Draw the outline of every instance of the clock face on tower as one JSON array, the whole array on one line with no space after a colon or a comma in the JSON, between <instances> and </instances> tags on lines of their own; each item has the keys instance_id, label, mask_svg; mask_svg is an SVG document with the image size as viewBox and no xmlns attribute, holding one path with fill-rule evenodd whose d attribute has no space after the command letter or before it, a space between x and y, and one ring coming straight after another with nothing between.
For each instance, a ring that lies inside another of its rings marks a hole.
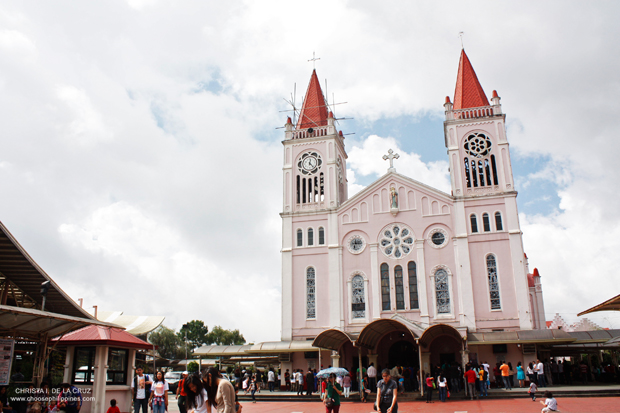
<instances>
[{"instance_id":1,"label":"clock face on tower","mask_svg":"<svg viewBox=\"0 0 620 413\"><path fill-rule=\"evenodd\" d=\"M359 235L355 235L351 237L350 237L348 241L348 245L347 246L349 251L354 254L357 254L361 253L364 249L366 245L366 243L363 237Z\"/></svg>"},{"instance_id":2,"label":"clock face on tower","mask_svg":"<svg viewBox=\"0 0 620 413\"><path fill-rule=\"evenodd\" d=\"M316 152L310 151L305 153L300 156L298 163L298 169L302 174L307 175L311 175L317 172L320 168L322 164L322 159L320 155Z\"/></svg>"}]
</instances>

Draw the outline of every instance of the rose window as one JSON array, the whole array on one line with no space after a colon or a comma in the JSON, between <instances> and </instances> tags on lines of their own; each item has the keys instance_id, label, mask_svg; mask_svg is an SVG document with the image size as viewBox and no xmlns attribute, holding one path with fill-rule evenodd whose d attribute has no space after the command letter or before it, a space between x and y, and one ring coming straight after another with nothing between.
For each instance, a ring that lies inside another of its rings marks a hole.
<instances>
[{"instance_id":1,"label":"rose window","mask_svg":"<svg viewBox=\"0 0 620 413\"><path fill-rule=\"evenodd\" d=\"M471 156L478 158L482 158L488 156L490 153L492 144L490 139L485 135L481 133L473 133L467 137L464 146L465 151Z\"/></svg>"},{"instance_id":2,"label":"rose window","mask_svg":"<svg viewBox=\"0 0 620 413\"><path fill-rule=\"evenodd\" d=\"M386 256L398 259L409 254L413 248L414 240L413 232L407 227L401 224L393 224L383 230L380 236L379 244L381 249Z\"/></svg>"}]
</instances>

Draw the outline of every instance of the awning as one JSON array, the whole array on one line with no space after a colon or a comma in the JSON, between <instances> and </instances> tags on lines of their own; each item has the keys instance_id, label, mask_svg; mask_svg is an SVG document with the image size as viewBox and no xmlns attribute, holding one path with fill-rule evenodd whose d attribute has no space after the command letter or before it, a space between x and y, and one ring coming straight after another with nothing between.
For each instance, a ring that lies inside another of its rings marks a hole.
<instances>
[{"instance_id":1,"label":"awning","mask_svg":"<svg viewBox=\"0 0 620 413\"><path fill-rule=\"evenodd\" d=\"M203 346L195 350L191 355L202 357L207 356L211 357L216 356L240 356L244 355L251 349L253 345L231 345L227 346L223 345L209 345L207 346Z\"/></svg>"},{"instance_id":2,"label":"awning","mask_svg":"<svg viewBox=\"0 0 620 413\"><path fill-rule=\"evenodd\" d=\"M337 328L333 328L324 331L317 335L311 345L316 348L314 349L321 348L329 349L337 352L341 346L347 342L353 343L359 335L355 333L347 333Z\"/></svg>"},{"instance_id":3,"label":"awning","mask_svg":"<svg viewBox=\"0 0 620 413\"><path fill-rule=\"evenodd\" d=\"M312 346L312 342L307 340L294 340L293 341L263 342L251 346L250 353L258 354L265 353L274 354L294 352L300 352L317 351L317 349Z\"/></svg>"},{"instance_id":4,"label":"awning","mask_svg":"<svg viewBox=\"0 0 620 413\"><path fill-rule=\"evenodd\" d=\"M604 302L593 307L578 314L578 317L589 313L601 311L620 311L620 295L618 295Z\"/></svg>"},{"instance_id":5,"label":"awning","mask_svg":"<svg viewBox=\"0 0 620 413\"><path fill-rule=\"evenodd\" d=\"M142 316L126 315L119 311L112 312L108 311L97 311L97 318L102 321L116 324L125 328L127 332L133 335L142 335L150 332L154 330L162 324L165 318L164 316Z\"/></svg>"},{"instance_id":6,"label":"awning","mask_svg":"<svg viewBox=\"0 0 620 413\"><path fill-rule=\"evenodd\" d=\"M75 317L38 310L19 307L0 305L0 335L5 336L9 336L13 335L25 338L39 339L45 335L52 337L67 333L89 325L95 325L120 328L113 324L90 319Z\"/></svg>"},{"instance_id":7,"label":"awning","mask_svg":"<svg viewBox=\"0 0 620 413\"><path fill-rule=\"evenodd\" d=\"M433 341L437 337L446 335L454 338L458 341L461 342L466 339L467 335L467 329L465 328L459 330L449 325L443 324L437 324L431 326L425 330L417 342L424 347L428 347Z\"/></svg>"},{"instance_id":8,"label":"awning","mask_svg":"<svg viewBox=\"0 0 620 413\"><path fill-rule=\"evenodd\" d=\"M14 305L26 308L41 308L42 298L40 293L41 285L44 281L50 281L50 287L47 294L45 310L60 314L64 314L68 316L95 320L91 315L73 301L30 256L0 221L0 282L4 287L6 280L10 281L9 287L11 300L15 301Z\"/></svg>"},{"instance_id":9,"label":"awning","mask_svg":"<svg viewBox=\"0 0 620 413\"><path fill-rule=\"evenodd\" d=\"M394 317L390 319L381 319L373 321L364 327L356 341L356 346L371 349L375 349L382 337L391 332L398 331L404 332L410 334L415 340L421 332L418 326L410 322Z\"/></svg>"},{"instance_id":10,"label":"awning","mask_svg":"<svg viewBox=\"0 0 620 413\"><path fill-rule=\"evenodd\" d=\"M554 344L575 342L576 338L572 337L569 333L558 329L548 329L544 330L532 330L479 333L468 333L467 338L468 345L510 344L511 343Z\"/></svg>"},{"instance_id":11,"label":"awning","mask_svg":"<svg viewBox=\"0 0 620 413\"><path fill-rule=\"evenodd\" d=\"M569 332L568 334L576 340L575 343L603 343L607 342L612 339L619 338L620 336L620 329L613 329L611 330L601 330L581 331Z\"/></svg>"},{"instance_id":12,"label":"awning","mask_svg":"<svg viewBox=\"0 0 620 413\"><path fill-rule=\"evenodd\" d=\"M52 339L52 342L58 342L59 345L68 346L89 346L104 345L112 347L133 348L148 350L154 349L154 345L143 340L125 331L121 328L115 328L107 326L89 325L78 330L68 333L63 336Z\"/></svg>"}]
</instances>

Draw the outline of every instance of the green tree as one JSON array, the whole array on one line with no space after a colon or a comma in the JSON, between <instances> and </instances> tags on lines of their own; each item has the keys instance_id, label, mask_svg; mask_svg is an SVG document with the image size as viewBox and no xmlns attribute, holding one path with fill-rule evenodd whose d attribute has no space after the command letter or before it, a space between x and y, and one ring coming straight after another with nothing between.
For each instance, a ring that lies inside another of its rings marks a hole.
<instances>
[{"instance_id":1,"label":"green tree","mask_svg":"<svg viewBox=\"0 0 620 413\"><path fill-rule=\"evenodd\" d=\"M199 368L199 364L195 361L191 361L193 362L188 363L187 367L187 371L191 374L192 373L198 372Z\"/></svg>"},{"instance_id":2,"label":"green tree","mask_svg":"<svg viewBox=\"0 0 620 413\"><path fill-rule=\"evenodd\" d=\"M187 337L188 348L192 351L208 342L208 336L209 330L202 320L193 320L183 325L177 335L184 343Z\"/></svg>"},{"instance_id":3,"label":"green tree","mask_svg":"<svg viewBox=\"0 0 620 413\"><path fill-rule=\"evenodd\" d=\"M168 359L181 359L185 358L186 350L186 345L173 330L163 325L149 335L149 341L157 346L157 351L160 357ZM188 356L192 352L188 351Z\"/></svg>"},{"instance_id":4,"label":"green tree","mask_svg":"<svg viewBox=\"0 0 620 413\"><path fill-rule=\"evenodd\" d=\"M245 338L240 333L238 329L232 330L223 329L221 326L215 326L212 330L208 335L208 344L225 345L241 345L246 343Z\"/></svg>"}]
</instances>

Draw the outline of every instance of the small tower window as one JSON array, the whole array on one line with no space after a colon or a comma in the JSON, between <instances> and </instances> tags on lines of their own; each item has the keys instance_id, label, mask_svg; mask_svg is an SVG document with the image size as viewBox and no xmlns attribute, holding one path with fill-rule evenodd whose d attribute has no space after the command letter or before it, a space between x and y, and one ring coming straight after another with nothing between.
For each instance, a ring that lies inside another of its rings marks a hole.
<instances>
[{"instance_id":1,"label":"small tower window","mask_svg":"<svg viewBox=\"0 0 620 413\"><path fill-rule=\"evenodd\" d=\"M404 291L403 274L402 267L399 265L394 268L395 285L396 305L396 310L405 310L404 295Z\"/></svg>"},{"instance_id":2,"label":"small tower window","mask_svg":"<svg viewBox=\"0 0 620 413\"><path fill-rule=\"evenodd\" d=\"M500 212L496 212L495 215L496 230L498 231L502 231L503 230L502 217Z\"/></svg>"},{"instance_id":3,"label":"small tower window","mask_svg":"<svg viewBox=\"0 0 620 413\"><path fill-rule=\"evenodd\" d=\"M477 218L475 214L471 214L470 216L471 230L472 233L478 233Z\"/></svg>"},{"instance_id":4,"label":"small tower window","mask_svg":"<svg viewBox=\"0 0 620 413\"><path fill-rule=\"evenodd\" d=\"M324 229L323 227L319 227L318 232L318 244L321 245L325 245L325 240Z\"/></svg>"},{"instance_id":5,"label":"small tower window","mask_svg":"<svg viewBox=\"0 0 620 413\"><path fill-rule=\"evenodd\" d=\"M297 232L297 247L302 247L303 245L303 231L300 229L298 229Z\"/></svg>"},{"instance_id":6,"label":"small tower window","mask_svg":"<svg viewBox=\"0 0 620 413\"><path fill-rule=\"evenodd\" d=\"M471 180L470 171L469 160L466 156L464 159L466 183L467 188L471 188Z\"/></svg>"},{"instance_id":7,"label":"small tower window","mask_svg":"<svg viewBox=\"0 0 620 413\"><path fill-rule=\"evenodd\" d=\"M313 246L314 244L313 230L314 229L310 228L308 230L308 246Z\"/></svg>"},{"instance_id":8,"label":"small tower window","mask_svg":"<svg viewBox=\"0 0 620 413\"><path fill-rule=\"evenodd\" d=\"M416 262L412 261L408 263L408 279L409 283L410 305L410 309L419 309L418 296L417 276L416 271Z\"/></svg>"},{"instance_id":9,"label":"small tower window","mask_svg":"<svg viewBox=\"0 0 620 413\"><path fill-rule=\"evenodd\" d=\"M488 213L484 213L483 216L483 224L484 232L490 232L491 230L490 226L490 222Z\"/></svg>"},{"instance_id":10,"label":"small tower window","mask_svg":"<svg viewBox=\"0 0 620 413\"><path fill-rule=\"evenodd\" d=\"M382 311L389 311L391 306L390 299L390 294L389 271L389 266L385 262L381 266L381 284L382 306Z\"/></svg>"}]
</instances>

